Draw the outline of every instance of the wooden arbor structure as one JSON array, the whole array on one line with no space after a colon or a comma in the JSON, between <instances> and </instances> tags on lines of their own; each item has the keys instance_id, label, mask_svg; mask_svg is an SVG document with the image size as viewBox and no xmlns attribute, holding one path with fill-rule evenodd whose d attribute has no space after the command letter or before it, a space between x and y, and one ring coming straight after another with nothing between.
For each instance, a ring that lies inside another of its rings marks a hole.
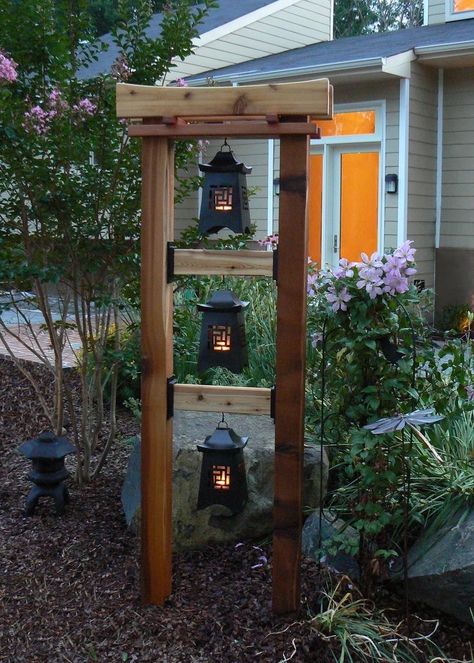
<instances>
[{"instance_id":1,"label":"wooden arbor structure","mask_svg":"<svg viewBox=\"0 0 474 663\"><path fill-rule=\"evenodd\" d=\"M300 83L274 84L241 87L167 88L122 84L117 85L117 116L142 121L128 126L129 136L142 137L142 277L141 281L143 374L142 381L142 596L144 603L161 604L171 594L172 568L172 419L174 409L271 415L271 389L173 384L173 295L169 277L168 250L174 232L174 140L202 137L280 138L280 194L276 360L275 419L275 478L273 564L273 611L280 614L295 611L299 608L305 381L307 245L307 178L309 138L319 136L312 119L332 118L332 86L324 79ZM195 274L273 276L273 253L255 251L174 250L174 275Z\"/></svg>"}]
</instances>

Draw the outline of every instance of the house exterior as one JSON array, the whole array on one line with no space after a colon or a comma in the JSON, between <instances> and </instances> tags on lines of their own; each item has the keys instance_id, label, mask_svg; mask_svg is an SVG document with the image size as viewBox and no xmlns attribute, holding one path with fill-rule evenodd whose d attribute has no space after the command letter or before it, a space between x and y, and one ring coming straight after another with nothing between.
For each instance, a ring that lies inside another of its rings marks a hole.
<instances>
[{"instance_id":1,"label":"house exterior","mask_svg":"<svg viewBox=\"0 0 474 663\"><path fill-rule=\"evenodd\" d=\"M188 85L208 85L210 78L217 86L330 78L335 94L335 120L320 122L322 138L311 142L310 171L310 255L323 265L335 265L341 257L356 259L361 251L388 250L411 238L417 249L418 275L426 287L435 287L437 310L448 304L474 303L474 0L428 0L425 5L425 26L416 28L331 41L328 29L332 25L319 0L289 3L266 3L265 10L276 9L274 13L258 19L252 27L239 28L230 35L230 41L251 38L247 30L256 29L262 36L249 50L246 59L222 66L222 47L229 42L229 34L199 47L194 55L176 69L180 76L186 76ZM250 203L253 221L257 224L257 238L278 230L278 200L279 142L271 141L233 141L234 153L254 169L248 185L258 188ZM289 47L280 32L282 49L260 57L255 55L276 28L280 29L279 18L290 23L289 16L303 38L309 36L314 24L323 19L324 28L311 43ZM177 212L177 228L182 229L198 211L198 195L187 200ZM204 159L211 159L218 145L210 145ZM201 67L212 61L215 53L215 65L203 71Z\"/></svg>"}]
</instances>

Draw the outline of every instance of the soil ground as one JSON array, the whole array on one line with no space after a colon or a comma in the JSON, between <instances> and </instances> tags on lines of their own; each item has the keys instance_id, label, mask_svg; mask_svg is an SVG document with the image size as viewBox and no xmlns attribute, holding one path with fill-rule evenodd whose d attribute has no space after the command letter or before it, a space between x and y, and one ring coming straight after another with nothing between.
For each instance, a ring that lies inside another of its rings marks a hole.
<instances>
[{"instance_id":1,"label":"soil ground","mask_svg":"<svg viewBox=\"0 0 474 663\"><path fill-rule=\"evenodd\" d=\"M15 451L22 441L36 435L48 425L39 413L31 386L10 360L0 357L0 659L1 663L89 663L93 662L164 663L242 663L253 661L260 663L327 663L334 660L332 643L325 642L313 627L310 616L318 611L320 578L316 563L305 560L302 569L302 609L298 616L276 617L271 614L271 546L247 541L235 546L217 546L174 556L174 591L163 607L141 607L140 600L138 539L127 530L121 510L120 491L130 447L123 440L138 432L136 423L127 412L120 413L120 440L115 447L100 477L92 484L80 488L69 481L71 503L63 517L54 517L50 502L41 503L34 517L26 518L22 512L29 486L26 476L30 464ZM438 661L471 661L470 645L474 640L472 628L443 617L433 640L448 653ZM34 369L46 396L51 392L50 378L39 365ZM414 605L413 610L424 619L436 619L440 616ZM422 663L431 661L432 656L420 650L416 658ZM72 470L74 459L67 461Z\"/></svg>"}]
</instances>

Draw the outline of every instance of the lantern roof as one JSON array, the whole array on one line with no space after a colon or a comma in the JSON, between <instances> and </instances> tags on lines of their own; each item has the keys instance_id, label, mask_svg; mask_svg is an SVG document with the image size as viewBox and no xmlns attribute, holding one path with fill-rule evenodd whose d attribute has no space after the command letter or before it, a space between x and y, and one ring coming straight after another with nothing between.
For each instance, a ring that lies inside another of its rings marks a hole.
<instances>
[{"instance_id":1,"label":"lantern roof","mask_svg":"<svg viewBox=\"0 0 474 663\"><path fill-rule=\"evenodd\" d=\"M247 166L242 162L238 162L235 158L232 151L224 151L221 149L208 164L199 164L199 170L202 172L236 172L246 174L250 174L252 171L252 167Z\"/></svg>"},{"instance_id":2,"label":"lantern roof","mask_svg":"<svg viewBox=\"0 0 474 663\"><path fill-rule=\"evenodd\" d=\"M204 304L198 304L197 307L199 311L209 311L214 310L232 312L237 312L245 309L249 306L249 302L242 301L232 292L228 290L218 290L213 295L209 301Z\"/></svg>"},{"instance_id":3,"label":"lantern roof","mask_svg":"<svg viewBox=\"0 0 474 663\"><path fill-rule=\"evenodd\" d=\"M75 447L66 437L59 437L50 431L44 431L36 438L28 440L21 444L18 450L26 457L30 459L60 459L69 454L78 452Z\"/></svg>"},{"instance_id":4,"label":"lantern roof","mask_svg":"<svg viewBox=\"0 0 474 663\"><path fill-rule=\"evenodd\" d=\"M200 451L208 450L223 451L229 451L243 449L246 445L248 441L249 437L241 437L236 434L234 430L230 428L226 422L221 422L212 435L206 437L204 443L197 445Z\"/></svg>"}]
</instances>

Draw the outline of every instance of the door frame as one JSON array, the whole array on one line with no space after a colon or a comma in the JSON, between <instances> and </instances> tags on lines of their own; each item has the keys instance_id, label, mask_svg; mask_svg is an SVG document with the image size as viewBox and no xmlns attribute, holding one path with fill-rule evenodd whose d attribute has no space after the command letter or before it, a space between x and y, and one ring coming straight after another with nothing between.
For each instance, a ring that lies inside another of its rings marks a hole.
<instances>
[{"instance_id":1,"label":"door frame","mask_svg":"<svg viewBox=\"0 0 474 663\"><path fill-rule=\"evenodd\" d=\"M339 155L344 151L363 152L379 151L378 213L378 231L377 252L382 253L384 246L385 211L384 183L385 163L385 137L386 115L386 103L384 99L375 101L346 104L339 104L334 107L334 114L362 110L373 110L376 114L374 134L362 134L324 137L311 141L310 155L322 154L323 158L322 175L323 179L322 186L321 255L321 266L328 266L333 267L337 265L339 258L334 258L333 248L334 226L337 225L338 244L340 250L340 219L335 214L336 201L336 183L335 170ZM340 193L340 181L337 188ZM340 199L337 204L340 210ZM337 180L341 179L338 173Z\"/></svg>"}]
</instances>

